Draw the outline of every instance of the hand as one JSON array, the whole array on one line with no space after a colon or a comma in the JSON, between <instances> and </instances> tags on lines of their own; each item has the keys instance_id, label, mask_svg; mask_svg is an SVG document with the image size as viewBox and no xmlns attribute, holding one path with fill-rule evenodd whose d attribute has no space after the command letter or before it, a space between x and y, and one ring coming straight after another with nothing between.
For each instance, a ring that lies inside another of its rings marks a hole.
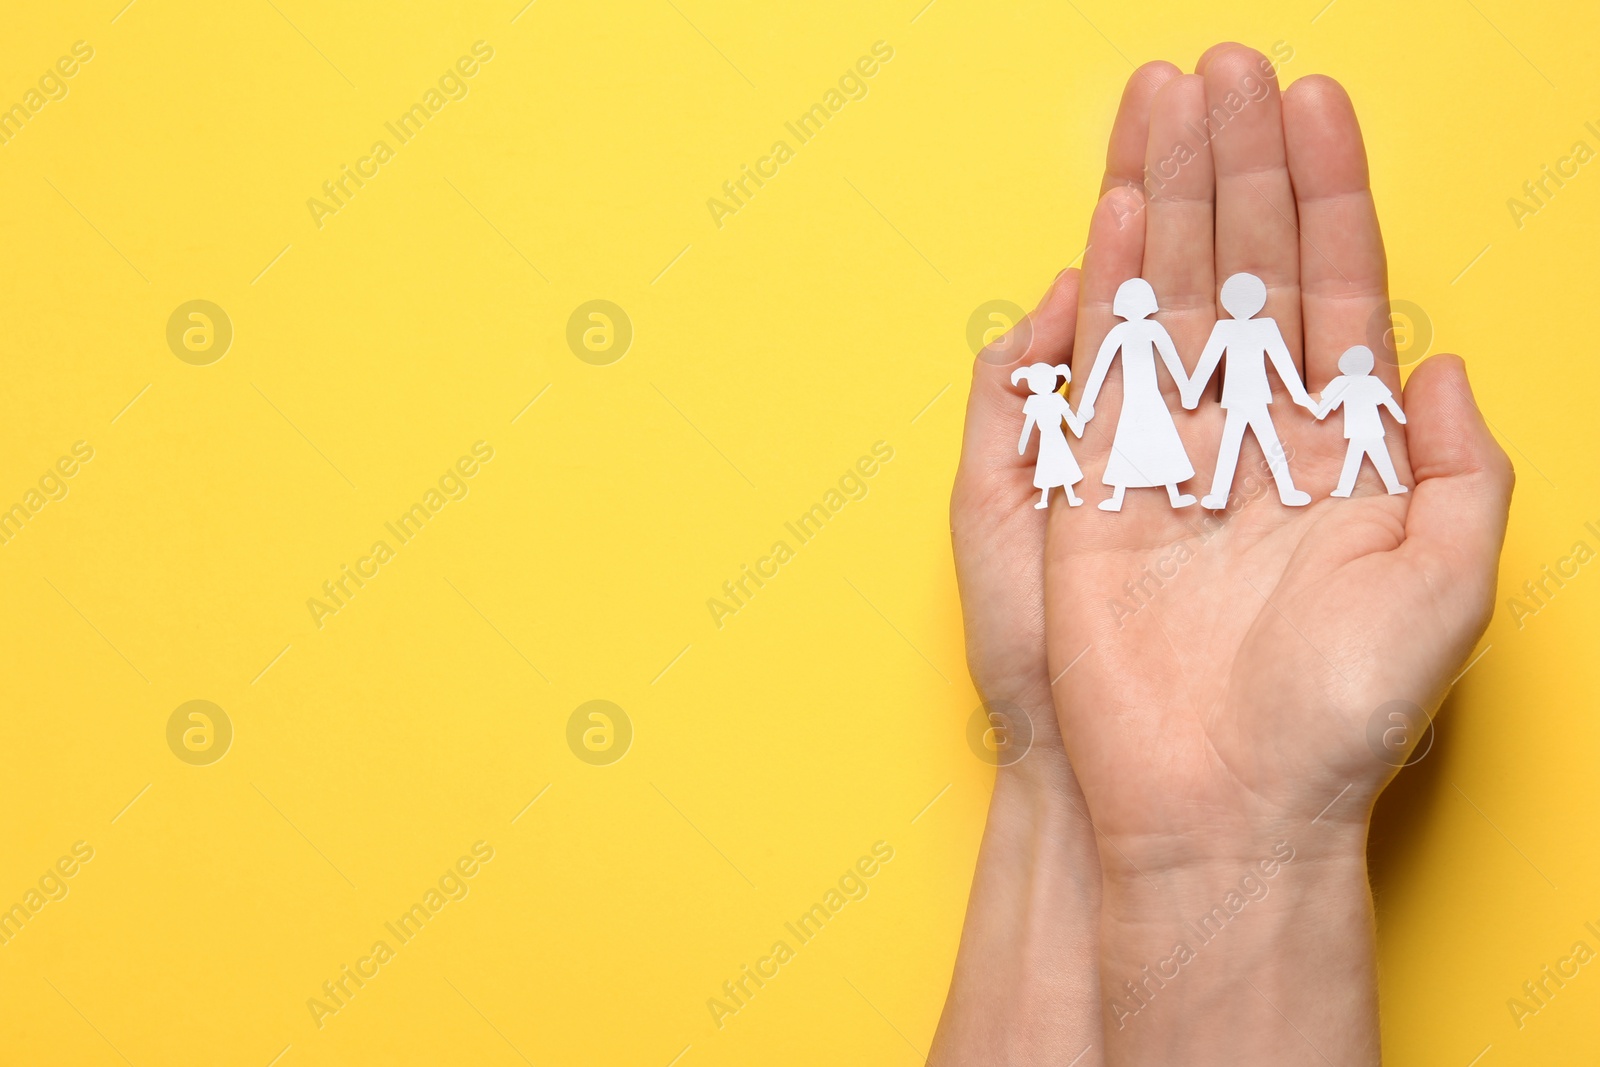
<instances>
[{"instance_id":1,"label":"hand","mask_svg":"<svg viewBox=\"0 0 1600 1067\"><path fill-rule=\"evenodd\" d=\"M1100 879L1097 851L1082 795L1064 752L1051 699L1044 633L1044 551L1048 511L1035 509L1034 464L1011 458L1005 443L1015 434L1027 390L1009 385L1012 367L988 363L1003 344L989 348L975 362L960 463L952 493L950 518L971 677L985 707L999 718L996 783L951 989L928 1062L955 1066L988 1061L998 1047L1008 1049L1005 1061L1023 1064L1065 1062L1099 1041L1096 930ZM1032 342L1026 360L1064 363L1070 356L1076 317L1077 271L1060 275L1030 319Z\"/></svg>"},{"instance_id":2,"label":"hand","mask_svg":"<svg viewBox=\"0 0 1600 1067\"><path fill-rule=\"evenodd\" d=\"M1101 877L1095 838L1081 791L1064 752L1052 704L1045 638L1045 551L1048 516L1067 509L1037 510L1032 465L1011 458L1007 442L1018 426L1025 392L1008 383L1013 366L993 365L981 356L975 363L961 457L951 501L951 527L972 678L981 697L993 707L1012 706L1028 716L1033 730L1031 747L1020 761L1003 749L952 985L928 1061L935 1066L1000 1063L1100 1067L1102 1061L1097 939ZM1169 63L1142 67L1127 87L1111 136L1104 188L1141 181L1151 102L1160 86L1180 72ZM1065 364L1071 357L1077 315L1078 271L1062 272L1031 318L1032 347L1021 359ZM1078 414L1085 422L1093 416L1093 405L1082 405Z\"/></svg>"},{"instance_id":3,"label":"hand","mask_svg":"<svg viewBox=\"0 0 1600 1067\"><path fill-rule=\"evenodd\" d=\"M1368 724L1395 700L1432 714L1489 620L1513 474L1477 409L1460 359L1439 355L1417 367L1405 392L1409 429L1391 433L1390 450L1409 495L1385 496L1368 468L1353 499L1329 499L1347 442L1276 404L1274 414L1298 484L1317 499L1307 508L1283 507L1271 491L1222 516L1220 529L1200 540L1193 512L1173 511L1160 489L1132 489L1121 514L1088 507L1058 511L1049 529L1045 608L1050 667L1065 742L1100 835L1104 879L1102 967L1107 1063L1378 1062L1373 934L1363 852L1370 806L1403 757L1371 747ZM1356 117L1346 93L1327 77L1305 77L1282 95L1262 55L1226 44L1202 56L1199 73L1169 80L1157 95L1149 125L1150 196L1139 188L1111 188L1094 212L1081 287L1076 360L1082 366L1112 326L1111 299L1122 280L1141 275L1152 283L1180 353L1198 353L1218 314L1212 302L1219 279L1248 270L1268 283L1268 304L1310 389L1326 388L1342 348L1386 308L1384 254ZM1222 429L1223 411L1211 407L1177 420L1201 485L1207 484ZM1227 97L1249 100L1214 140L1194 138ZM1104 434L1079 454L1088 485L1097 484L1109 448ZM1193 924L1219 907L1230 928L1214 941L1197 938ZM1240 479L1259 473L1260 452L1251 438L1240 464ZM1393 391L1400 387L1392 350L1376 370ZM1174 171L1168 157L1180 141L1194 154ZM1203 959L1192 967L1174 957L1178 941Z\"/></svg>"}]
</instances>

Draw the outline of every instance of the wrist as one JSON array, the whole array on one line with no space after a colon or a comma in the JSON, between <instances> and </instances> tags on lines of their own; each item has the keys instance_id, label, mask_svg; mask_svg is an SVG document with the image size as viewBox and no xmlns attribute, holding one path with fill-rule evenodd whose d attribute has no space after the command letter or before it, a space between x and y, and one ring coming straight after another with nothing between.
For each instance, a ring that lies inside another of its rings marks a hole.
<instances>
[{"instance_id":1,"label":"wrist","mask_svg":"<svg viewBox=\"0 0 1600 1067\"><path fill-rule=\"evenodd\" d=\"M1275 833L1221 847L1204 859L1187 858L1180 864L1148 864L1136 869L1125 855L1117 872L1109 871L1110 861L1104 861L1103 910L1107 923L1125 931L1158 930L1189 934L1209 941L1219 925L1234 926L1233 920L1248 913L1268 917L1262 924L1273 926L1307 912L1329 913L1360 912L1370 899L1364 843L1351 840L1343 829L1289 836Z\"/></svg>"},{"instance_id":2,"label":"wrist","mask_svg":"<svg viewBox=\"0 0 1600 1067\"><path fill-rule=\"evenodd\" d=\"M1007 759L1004 746L997 749L996 777L950 991L928 1060L929 1064L1009 1063L1066 1063L1100 1041L1097 937L1101 886L1094 832L1081 794L1054 729L1038 730L1021 758ZM1017 721L1012 720L1010 738L1018 739Z\"/></svg>"},{"instance_id":3,"label":"wrist","mask_svg":"<svg viewBox=\"0 0 1600 1067\"><path fill-rule=\"evenodd\" d=\"M1102 835L1100 843L1107 893L1136 905L1154 886L1162 895L1197 893L1239 881L1246 874L1274 880L1284 866L1313 866L1328 873L1350 871L1365 874L1367 808L1351 803L1353 811L1337 818L1331 811L1312 820L1299 813L1205 814L1203 825L1190 825L1171 833L1130 835L1113 833Z\"/></svg>"},{"instance_id":4,"label":"wrist","mask_svg":"<svg viewBox=\"0 0 1600 1067\"><path fill-rule=\"evenodd\" d=\"M1007 685L979 685L983 703L967 724L967 745L980 760L996 768L992 806L1024 806L1043 815L1057 816L1074 809L1080 816L1088 810L1063 746L1048 684L1042 678L1037 682Z\"/></svg>"},{"instance_id":5,"label":"wrist","mask_svg":"<svg viewBox=\"0 0 1600 1067\"><path fill-rule=\"evenodd\" d=\"M1217 848L1207 861L1147 869L1142 875L1107 877L1103 895L1100 945L1103 1019L1109 1043L1135 1062L1238 1063L1242 1062L1377 1063L1375 937L1364 850L1347 828L1317 824L1290 835L1269 835Z\"/></svg>"}]
</instances>

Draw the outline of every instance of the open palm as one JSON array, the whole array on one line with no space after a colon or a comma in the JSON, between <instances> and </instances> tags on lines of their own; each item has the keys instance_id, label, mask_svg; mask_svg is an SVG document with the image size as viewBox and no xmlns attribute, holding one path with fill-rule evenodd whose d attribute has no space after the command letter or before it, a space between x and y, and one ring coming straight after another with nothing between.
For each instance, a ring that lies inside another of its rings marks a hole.
<instances>
[{"instance_id":1,"label":"open palm","mask_svg":"<svg viewBox=\"0 0 1600 1067\"><path fill-rule=\"evenodd\" d=\"M1458 358L1443 355L1418 367L1404 393L1405 427L1384 416L1390 454L1407 495L1387 495L1369 464L1350 499L1331 499L1347 451L1338 412L1322 423L1296 404L1274 371L1271 412L1297 488L1311 493L1309 506L1282 504L1256 437L1246 433L1229 509L1174 508L1161 488L1130 488L1121 513L1051 503L1044 580L1050 678L1066 748L1103 841L1107 876L1186 863L1200 842L1257 842L1322 818L1363 828L1373 800L1400 762L1369 745L1369 722L1396 701L1431 715L1487 624L1512 482L1510 463L1484 427ZM1073 360L1074 394L1083 389L1102 341L1119 321L1111 306L1118 287L1132 277L1149 281L1186 373L1193 374L1219 313L1217 291L1226 277L1246 271L1266 281L1266 304L1313 399L1338 375L1338 356L1354 344L1374 348L1379 378L1401 396L1388 322L1386 267L1359 127L1345 91L1329 78L1307 77L1282 94L1263 56L1239 45L1222 45L1205 54L1193 76L1161 63L1141 68L1135 79L1162 81L1145 124L1113 135L1112 168L1123 183L1104 194L1093 218L1081 282ZM1183 490L1200 497L1209 490L1225 422L1217 384L1229 370L1226 358L1194 411L1183 410L1179 383L1158 366L1162 392L1196 474ZM1086 477L1077 489L1092 506L1112 494L1102 482L1123 402L1120 357L1094 400L1094 417L1076 451Z\"/></svg>"}]
</instances>

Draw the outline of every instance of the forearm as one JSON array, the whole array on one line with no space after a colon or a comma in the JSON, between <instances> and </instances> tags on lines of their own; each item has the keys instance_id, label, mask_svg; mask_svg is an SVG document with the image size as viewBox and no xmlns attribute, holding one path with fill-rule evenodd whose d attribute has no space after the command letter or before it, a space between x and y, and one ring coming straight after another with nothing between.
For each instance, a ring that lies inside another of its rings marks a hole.
<instances>
[{"instance_id":1,"label":"forearm","mask_svg":"<svg viewBox=\"0 0 1600 1067\"><path fill-rule=\"evenodd\" d=\"M1132 870L1134 846L1104 888L1101 936L1101 984L1108 1064L1257 1065L1315 1064L1348 1067L1379 1064L1374 921L1365 863L1365 825L1323 821L1298 830L1279 826L1224 847L1207 846L1208 857L1162 867L1152 851L1144 875Z\"/></svg>"},{"instance_id":2,"label":"forearm","mask_svg":"<svg viewBox=\"0 0 1600 1067\"><path fill-rule=\"evenodd\" d=\"M1083 812L1083 802L1061 752L1032 751L1020 765L999 768L949 995L928 1062L935 1067L1022 1065L1097 1067L1102 1062L1096 963L1101 884L1093 830Z\"/></svg>"}]
</instances>

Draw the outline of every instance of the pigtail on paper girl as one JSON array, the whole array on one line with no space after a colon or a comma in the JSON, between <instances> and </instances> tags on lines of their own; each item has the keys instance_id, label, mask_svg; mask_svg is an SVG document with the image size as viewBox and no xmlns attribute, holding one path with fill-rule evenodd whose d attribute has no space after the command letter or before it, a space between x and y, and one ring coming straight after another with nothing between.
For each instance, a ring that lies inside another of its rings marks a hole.
<instances>
[{"instance_id":1,"label":"pigtail on paper girl","mask_svg":"<svg viewBox=\"0 0 1600 1067\"><path fill-rule=\"evenodd\" d=\"M1069 366L1064 364L1052 367L1044 364L1036 364L1031 366L1018 367L1011 376L1011 382L1014 386L1019 385L1038 369L1052 370L1066 382L1071 382L1071 371Z\"/></svg>"}]
</instances>

